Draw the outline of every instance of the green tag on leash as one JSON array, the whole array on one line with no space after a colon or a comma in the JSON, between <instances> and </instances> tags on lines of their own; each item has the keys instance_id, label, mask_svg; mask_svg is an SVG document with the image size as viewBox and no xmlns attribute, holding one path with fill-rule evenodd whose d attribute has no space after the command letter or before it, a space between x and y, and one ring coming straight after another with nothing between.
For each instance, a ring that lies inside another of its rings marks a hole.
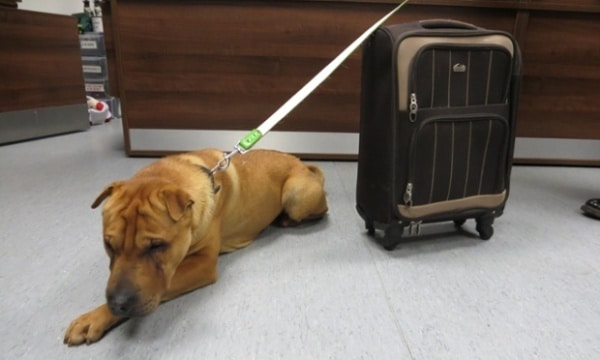
<instances>
[{"instance_id":1,"label":"green tag on leash","mask_svg":"<svg viewBox=\"0 0 600 360\"><path fill-rule=\"evenodd\" d=\"M261 139L263 135L262 134L259 130L255 129L254 129L241 139L238 145L243 151L247 151L251 148Z\"/></svg>"}]
</instances>

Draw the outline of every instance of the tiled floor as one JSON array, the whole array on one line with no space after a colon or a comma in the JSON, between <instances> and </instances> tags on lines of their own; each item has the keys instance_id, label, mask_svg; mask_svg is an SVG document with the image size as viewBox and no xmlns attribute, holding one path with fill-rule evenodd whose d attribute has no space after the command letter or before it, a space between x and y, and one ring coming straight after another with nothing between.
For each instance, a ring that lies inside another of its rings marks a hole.
<instances>
[{"instance_id":1,"label":"tiled floor","mask_svg":"<svg viewBox=\"0 0 600 360\"><path fill-rule=\"evenodd\" d=\"M84 132L0 147L0 359L448 359L600 359L600 221L584 217L578 209L585 199L600 195L600 168L514 167L511 196L504 215L496 221L494 238L485 242L478 239L469 221L463 234L455 232L451 224L428 226L420 239L403 244L393 252L384 251L365 234L362 221L354 210L355 162L322 162L331 211L326 221L294 229L269 229L249 248L221 257L218 283L165 304L148 317L124 323L94 345L68 348L62 344L63 332L74 317L102 302L109 263L102 250L100 212L89 207L98 192L110 181L125 178L152 159L124 157L120 124L116 121Z\"/></svg>"}]
</instances>

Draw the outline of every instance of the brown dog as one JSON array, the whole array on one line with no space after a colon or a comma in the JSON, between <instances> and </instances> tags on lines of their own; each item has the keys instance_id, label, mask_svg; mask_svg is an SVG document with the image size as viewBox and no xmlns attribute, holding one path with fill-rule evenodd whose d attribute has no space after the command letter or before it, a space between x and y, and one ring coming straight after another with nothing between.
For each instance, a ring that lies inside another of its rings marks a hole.
<instances>
[{"instance_id":1,"label":"brown dog","mask_svg":"<svg viewBox=\"0 0 600 360\"><path fill-rule=\"evenodd\" d=\"M74 320L66 331L64 342L70 346L98 341L106 331L126 318L146 315L156 309L159 303L217 281L217 256L249 245L259 233L277 219L282 226L294 225L304 220L321 218L328 210L323 186L324 178L319 167L304 164L298 159L290 155L273 151L257 150L233 157L229 168L212 176L208 170L216 165L223 155L218 150L206 150L166 157L142 169L129 180L113 183L104 190L92 204L93 209L106 200L103 210L103 230L105 248L110 260L110 274L106 290L106 303Z\"/></svg>"}]
</instances>

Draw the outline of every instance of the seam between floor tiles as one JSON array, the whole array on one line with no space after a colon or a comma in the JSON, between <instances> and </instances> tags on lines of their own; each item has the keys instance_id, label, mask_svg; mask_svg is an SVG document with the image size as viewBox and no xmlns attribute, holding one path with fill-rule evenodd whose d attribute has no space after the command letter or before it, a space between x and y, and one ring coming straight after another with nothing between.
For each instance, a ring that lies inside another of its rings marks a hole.
<instances>
[{"instance_id":1,"label":"seam between floor tiles","mask_svg":"<svg viewBox=\"0 0 600 360\"><path fill-rule=\"evenodd\" d=\"M370 257L373 262L377 275L378 280L384 295L385 300L394 323L397 329L399 335L402 341L408 352L411 359L415 359L407 340L403 329L398 318L397 317L392 304L391 298L386 288L378 266L375 262L375 258L372 252L371 247L364 245L366 247Z\"/></svg>"},{"instance_id":2,"label":"seam between floor tiles","mask_svg":"<svg viewBox=\"0 0 600 360\"><path fill-rule=\"evenodd\" d=\"M386 287L384 286L384 282L380 272L379 268L376 263L374 254L372 252L372 248L368 246L363 243L363 245L367 250L375 269L380 286L384 295L385 301L389 310L391 316L398 333L411 359L415 359L407 340L405 334L393 308L391 298L387 291ZM348 194L348 198L354 195L353 190L348 189L344 186L344 182L340 180L339 183L342 184L344 192ZM335 174L339 177L339 173L336 168Z\"/></svg>"}]
</instances>

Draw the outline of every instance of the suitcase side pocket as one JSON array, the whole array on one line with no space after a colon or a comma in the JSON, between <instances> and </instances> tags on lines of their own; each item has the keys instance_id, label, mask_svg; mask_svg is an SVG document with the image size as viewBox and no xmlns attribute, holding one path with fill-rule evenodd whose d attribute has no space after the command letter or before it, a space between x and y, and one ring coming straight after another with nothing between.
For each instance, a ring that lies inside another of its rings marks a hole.
<instances>
[{"instance_id":1,"label":"suitcase side pocket","mask_svg":"<svg viewBox=\"0 0 600 360\"><path fill-rule=\"evenodd\" d=\"M460 109L454 108L445 114L438 111L428 116L426 112L420 113L422 119L415 128L411 138L406 183L398 190L397 207L399 217L408 220L421 220L434 215L450 214L473 209L493 209L501 206L506 199L507 161L510 127L507 118L508 106L502 104L500 112L477 112L460 114Z\"/></svg>"}]
</instances>

